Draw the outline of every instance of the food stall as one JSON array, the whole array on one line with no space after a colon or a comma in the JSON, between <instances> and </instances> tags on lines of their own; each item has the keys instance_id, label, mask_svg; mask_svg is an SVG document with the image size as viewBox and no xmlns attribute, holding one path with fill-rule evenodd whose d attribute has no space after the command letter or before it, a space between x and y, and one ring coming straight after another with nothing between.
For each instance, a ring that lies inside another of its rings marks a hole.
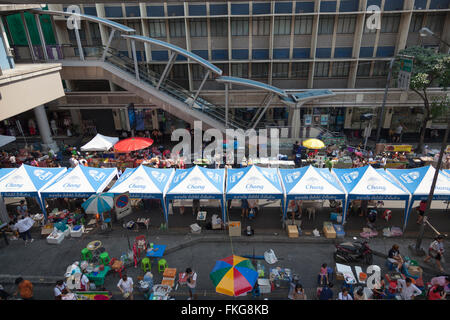
<instances>
[{"instance_id":1,"label":"food stall","mask_svg":"<svg viewBox=\"0 0 450 320\"><path fill-rule=\"evenodd\" d=\"M189 169L177 169L167 188L167 192L165 194L166 207L169 208L169 202L175 200L179 200L196 199L200 200L204 199L209 200L215 200L220 202L222 209L222 213L223 221L225 217L224 190L225 186L225 169L210 169L197 166L195 166Z\"/></svg>"},{"instance_id":2,"label":"food stall","mask_svg":"<svg viewBox=\"0 0 450 320\"><path fill-rule=\"evenodd\" d=\"M294 200L340 200L345 204L346 193L343 187L339 183L336 177L326 168L316 168L312 166L295 169L280 169L280 173L286 194L285 206L283 208L283 220L286 220L286 215L289 201Z\"/></svg>"},{"instance_id":3,"label":"food stall","mask_svg":"<svg viewBox=\"0 0 450 320\"><path fill-rule=\"evenodd\" d=\"M431 166L420 167L420 168L397 170L388 169L387 171L412 194L411 198L408 204L406 215L404 221L404 229L408 221L409 215L416 201L428 200L428 199L435 173L435 169ZM444 201L450 201L450 174L447 174L443 171L441 171L438 176L433 196L433 200Z\"/></svg>"},{"instance_id":4,"label":"food stall","mask_svg":"<svg viewBox=\"0 0 450 320\"><path fill-rule=\"evenodd\" d=\"M142 165L136 168L127 168L125 171L115 183L108 192L117 195L129 192L129 197L133 199L160 199L166 223L168 219L168 208L165 204L163 195L172 178L175 173L175 169L158 169L152 168Z\"/></svg>"},{"instance_id":5,"label":"food stall","mask_svg":"<svg viewBox=\"0 0 450 320\"><path fill-rule=\"evenodd\" d=\"M349 203L353 200L396 200L405 202L405 212L404 221L406 217L408 202L410 198L410 193L399 183L382 169L377 169L377 170L370 166L350 169L333 169L332 171L337 177L339 181L347 193L347 198L346 203L344 206L343 220L345 224Z\"/></svg>"},{"instance_id":6,"label":"food stall","mask_svg":"<svg viewBox=\"0 0 450 320\"><path fill-rule=\"evenodd\" d=\"M76 167L69 170L62 176L40 192L44 203L47 198L88 198L92 195L102 192L117 174L117 169L113 168L95 168L79 165Z\"/></svg>"},{"instance_id":7,"label":"food stall","mask_svg":"<svg viewBox=\"0 0 450 320\"><path fill-rule=\"evenodd\" d=\"M10 172L0 180L0 194L4 197L32 197L36 199L45 217L47 217L47 214L42 196L42 191L60 177L64 175L67 170L66 168L50 168L36 167L22 164L24 165Z\"/></svg>"},{"instance_id":8,"label":"food stall","mask_svg":"<svg viewBox=\"0 0 450 320\"><path fill-rule=\"evenodd\" d=\"M254 166L237 169L227 169L227 177L226 200L241 199L256 199L279 200L281 201L281 208L284 208L284 193L280 176L279 175L279 169L275 168L265 168L252 165Z\"/></svg>"},{"instance_id":9,"label":"food stall","mask_svg":"<svg viewBox=\"0 0 450 320\"><path fill-rule=\"evenodd\" d=\"M104 152L110 150L119 140L119 138L115 137L104 136L104 135L97 133L97 135L87 143L81 147L81 151L86 152L92 152L90 151L99 152Z\"/></svg>"}]
</instances>

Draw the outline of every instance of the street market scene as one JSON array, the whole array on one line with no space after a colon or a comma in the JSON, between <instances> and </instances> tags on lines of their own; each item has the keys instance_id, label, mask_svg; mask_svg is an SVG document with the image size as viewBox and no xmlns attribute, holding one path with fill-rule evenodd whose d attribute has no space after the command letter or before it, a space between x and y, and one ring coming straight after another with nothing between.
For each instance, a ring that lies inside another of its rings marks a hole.
<instances>
[{"instance_id":1,"label":"street market scene","mask_svg":"<svg viewBox=\"0 0 450 320\"><path fill-rule=\"evenodd\" d=\"M196 3L177 1L161 3L74 4L79 12L68 10L68 4L0 5L2 39L0 50L0 300L224 300L229 301L304 300L450 300L449 236L450 232L450 102L448 88L450 84L450 1L427 0L423 11L418 1L381 1L382 27L370 29L370 1L310 1L238 2ZM261 36L271 37L270 54L262 48ZM353 43L353 48L339 48L340 43ZM230 45L223 50L221 37ZM369 42L376 33L375 48Z\"/></svg>"}]
</instances>

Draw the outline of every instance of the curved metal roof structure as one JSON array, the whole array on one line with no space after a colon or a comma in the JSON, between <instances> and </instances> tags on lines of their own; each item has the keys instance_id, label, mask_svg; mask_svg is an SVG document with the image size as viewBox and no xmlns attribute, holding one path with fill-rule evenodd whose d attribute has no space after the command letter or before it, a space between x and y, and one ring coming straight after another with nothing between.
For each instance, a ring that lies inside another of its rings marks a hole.
<instances>
[{"instance_id":1,"label":"curved metal roof structure","mask_svg":"<svg viewBox=\"0 0 450 320\"><path fill-rule=\"evenodd\" d=\"M260 82L252 80L242 78L226 76L223 76L218 78L215 80L222 83L226 83L240 85L254 88L263 90L269 92L274 93L282 97L288 97L288 94L283 90L279 88Z\"/></svg>"},{"instance_id":2,"label":"curved metal roof structure","mask_svg":"<svg viewBox=\"0 0 450 320\"><path fill-rule=\"evenodd\" d=\"M133 29L125 25L106 19L95 16L88 15L69 12L57 11L49 10L33 9L32 9L28 11L38 14L44 14L60 16L73 16L71 15L78 16L86 20L99 23L117 30L128 33L133 32L135 32L135 29Z\"/></svg>"},{"instance_id":3,"label":"curved metal roof structure","mask_svg":"<svg viewBox=\"0 0 450 320\"><path fill-rule=\"evenodd\" d=\"M324 98L333 96L336 94L332 91L327 89L323 89L319 90L309 90L304 92L291 94L286 98L282 98L281 101L289 105L296 105L299 103L304 103L308 101L320 98Z\"/></svg>"},{"instance_id":4,"label":"curved metal roof structure","mask_svg":"<svg viewBox=\"0 0 450 320\"><path fill-rule=\"evenodd\" d=\"M222 70L203 58L186 50L182 48L166 42L151 38L139 35L122 35L123 38L135 40L152 44L160 46L175 52L193 60L197 62L204 67L210 70L216 74L220 76L223 72Z\"/></svg>"}]
</instances>

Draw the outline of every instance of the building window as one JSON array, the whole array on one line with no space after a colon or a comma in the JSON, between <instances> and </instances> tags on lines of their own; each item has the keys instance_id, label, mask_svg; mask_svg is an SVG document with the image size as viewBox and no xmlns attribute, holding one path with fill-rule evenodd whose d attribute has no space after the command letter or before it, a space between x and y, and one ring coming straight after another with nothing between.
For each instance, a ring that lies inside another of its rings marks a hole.
<instances>
[{"instance_id":1,"label":"building window","mask_svg":"<svg viewBox=\"0 0 450 320\"><path fill-rule=\"evenodd\" d=\"M317 62L315 65L315 77L328 77L329 71L329 67L330 63L328 62Z\"/></svg>"},{"instance_id":2,"label":"building window","mask_svg":"<svg viewBox=\"0 0 450 320\"><path fill-rule=\"evenodd\" d=\"M355 32L356 20L356 16L343 16L338 18L338 20L337 33L342 34L351 34Z\"/></svg>"},{"instance_id":3,"label":"building window","mask_svg":"<svg viewBox=\"0 0 450 320\"><path fill-rule=\"evenodd\" d=\"M399 15L384 15L381 20L381 33L397 33L399 28L400 20L401 16Z\"/></svg>"},{"instance_id":4,"label":"building window","mask_svg":"<svg viewBox=\"0 0 450 320\"><path fill-rule=\"evenodd\" d=\"M365 62L360 62L358 65L357 76L360 77L366 77L370 76L370 71L372 62L368 61L363 61Z\"/></svg>"},{"instance_id":5,"label":"building window","mask_svg":"<svg viewBox=\"0 0 450 320\"><path fill-rule=\"evenodd\" d=\"M253 36L266 36L270 34L270 18L266 17L257 17L259 18L254 17L252 23L252 32Z\"/></svg>"},{"instance_id":6,"label":"building window","mask_svg":"<svg viewBox=\"0 0 450 320\"><path fill-rule=\"evenodd\" d=\"M291 78L308 78L309 70L309 63L307 62L295 62L297 63L292 63Z\"/></svg>"},{"instance_id":7,"label":"building window","mask_svg":"<svg viewBox=\"0 0 450 320\"><path fill-rule=\"evenodd\" d=\"M429 29L436 33L442 34L444 25L446 15L444 14L428 14L427 18L427 22L426 24Z\"/></svg>"},{"instance_id":8,"label":"building window","mask_svg":"<svg viewBox=\"0 0 450 320\"><path fill-rule=\"evenodd\" d=\"M274 22L274 34L277 35L290 35L291 33L291 17L275 17Z\"/></svg>"},{"instance_id":9,"label":"building window","mask_svg":"<svg viewBox=\"0 0 450 320\"><path fill-rule=\"evenodd\" d=\"M169 25L170 37L176 38L177 37L185 37L185 24L184 20L175 20L171 19L170 21L169 19Z\"/></svg>"},{"instance_id":10,"label":"building window","mask_svg":"<svg viewBox=\"0 0 450 320\"><path fill-rule=\"evenodd\" d=\"M389 62L383 61L377 61L374 63L373 76L386 76L388 72L389 68Z\"/></svg>"},{"instance_id":11,"label":"building window","mask_svg":"<svg viewBox=\"0 0 450 320\"><path fill-rule=\"evenodd\" d=\"M184 80L188 79L188 71L187 64L174 64L171 71L172 79L179 79Z\"/></svg>"},{"instance_id":12,"label":"building window","mask_svg":"<svg viewBox=\"0 0 450 320\"><path fill-rule=\"evenodd\" d=\"M150 64L148 65L150 70L158 75L161 75L163 72L166 65L162 64Z\"/></svg>"},{"instance_id":13,"label":"building window","mask_svg":"<svg viewBox=\"0 0 450 320\"><path fill-rule=\"evenodd\" d=\"M101 42L101 36L99 26L97 23L93 23L89 22L89 27L92 41L95 42Z\"/></svg>"},{"instance_id":14,"label":"building window","mask_svg":"<svg viewBox=\"0 0 450 320\"><path fill-rule=\"evenodd\" d=\"M318 34L333 34L334 25L335 17L323 16L319 18L319 25Z\"/></svg>"},{"instance_id":15,"label":"building window","mask_svg":"<svg viewBox=\"0 0 450 320\"><path fill-rule=\"evenodd\" d=\"M272 77L275 78L288 78L289 63L274 63L273 66Z\"/></svg>"},{"instance_id":16,"label":"building window","mask_svg":"<svg viewBox=\"0 0 450 320\"><path fill-rule=\"evenodd\" d=\"M350 68L350 62L333 62L332 67L332 77L348 77Z\"/></svg>"},{"instance_id":17,"label":"building window","mask_svg":"<svg viewBox=\"0 0 450 320\"><path fill-rule=\"evenodd\" d=\"M207 37L207 20L205 19L192 19L189 21L190 27L190 36L193 37Z\"/></svg>"},{"instance_id":18,"label":"building window","mask_svg":"<svg viewBox=\"0 0 450 320\"><path fill-rule=\"evenodd\" d=\"M231 27L232 35L235 36L248 36L249 34L249 22L248 18L235 18L231 20Z\"/></svg>"},{"instance_id":19,"label":"building window","mask_svg":"<svg viewBox=\"0 0 450 320\"><path fill-rule=\"evenodd\" d=\"M410 26L409 32L418 32L422 27L424 16L424 14L413 14L411 21Z\"/></svg>"},{"instance_id":20,"label":"building window","mask_svg":"<svg viewBox=\"0 0 450 320\"><path fill-rule=\"evenodd\" d=\"M268 76L269 63L253 63L252 66L251 78L267 78Z\"/></svg>"},{"instance_id":21,"label":"building window","mask_svg":"<svg viewBox=\"0 0 450 320\"><path fill-rule=\"evenodd\" d=\"M228 36L228 19L226 18L215 18L210 20L211 36L220 37L224 37Z\"/></svg>"},{"instance_id":22,"label":"building window","mask_svg":"<svg viewBox=\"0 0 450 320\"><path fill-rule=\"evenodd\" d=\"M297 35L312 34L312 30L313 18L312 16L298 16L295 18L294 33Z\"/></svg>"},{"instance_id":23,"label":"building window","mask_svg":"<svg viewBox=\"0 0 450 320\"><path fill-rule=\"evenodd\" d=\"M225 76L229 75L229 67L228 63L224 64L215 64L217 67L223 71L223 75Z\"/></svg>"},{"instance_id":24,"label":"building window","mask_svg":"<svg viewBox=\"0 0 450 320\"><path fill-rule=\"evenodd\" d=\"M149 36L152 37L157 37L161 38L166 37L166 25L164 20L152 20L148 22L149 30Z\"/></svg>"},{"instance_id":25,"label":"building window","mask_svg":"<svg viewBox=\"0 0 450 320\"><path fill-rule=\"evenodd\" d=\"M135 34L141 35L142 33L142 26L140 21L127 21L126 25L129 27L134 29L135 30Z\"/></svg>"},{"instance_id":26,"label":"building window","mask_svg":"<svg viewBox=\"0 0 450 320\"><path fill-rule=\"evenodd\" d=\"M231 66L232 76L237 77L241 77L248 78L248 64L244 63L237 63L235 64L231 64Z\"/></svg>"}]
</instances>

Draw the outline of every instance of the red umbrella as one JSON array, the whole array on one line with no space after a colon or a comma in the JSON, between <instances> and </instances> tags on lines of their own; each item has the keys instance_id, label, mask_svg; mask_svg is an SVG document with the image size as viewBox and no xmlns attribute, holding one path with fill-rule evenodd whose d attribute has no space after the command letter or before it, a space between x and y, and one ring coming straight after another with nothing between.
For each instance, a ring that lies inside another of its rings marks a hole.
<instances>
[{"instance_id":1,"label":"red umbrella","mask_svg":"<svg viewBox=\"0 0 450 320\"><path fill-rule=\"evenodd\" d=\"M117 152L127 153L130 152L147 148L153 144L153 139L140 137L131 137L133 138L128 138L120 141L114 145L114 151Z\"/></svg>"}]
</instances>

